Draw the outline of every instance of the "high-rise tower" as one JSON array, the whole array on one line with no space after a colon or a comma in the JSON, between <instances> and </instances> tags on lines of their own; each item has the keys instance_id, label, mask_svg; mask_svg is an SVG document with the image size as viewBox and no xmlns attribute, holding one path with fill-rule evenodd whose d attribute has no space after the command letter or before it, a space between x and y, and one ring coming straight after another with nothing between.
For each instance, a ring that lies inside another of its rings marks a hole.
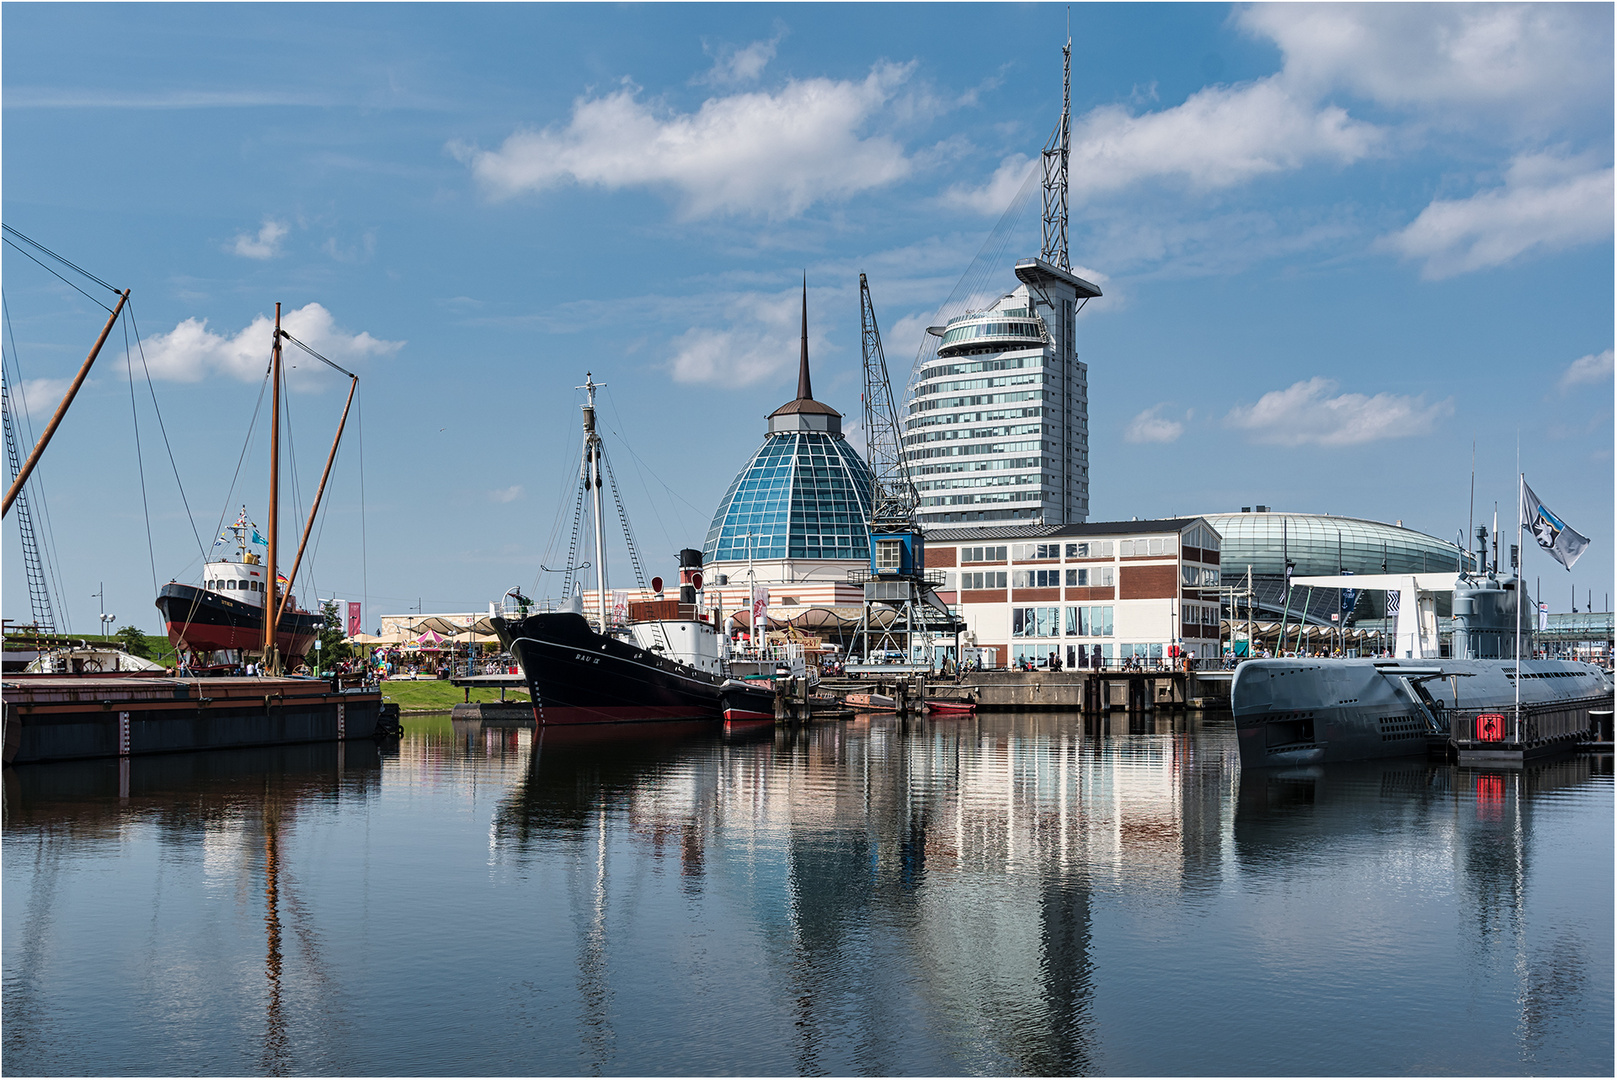
<instances>
[{"instance_id":1,"label":"high-rise tower","mask_svg":"<svg viewBox=\"0 0 1617 1080\"><path fill-rule=\"evenodd\" d=\"M1070 141L1070 38L1064 48L1063 113L1043 152L1043 205L1040 258L1020 260L1013 269L1021 285L990 305L957 316L928 331L940 337L936 355L920 363L905 414L905 456L920 499L918 519L925 526L1028 522L1053 526L1084 523L1088 515L1087 366L1075 356L1075 318L1083 303L1102 294L1098 287L1071 272L1067 236L1067 190Z\"/></svg>"}]
</instances>

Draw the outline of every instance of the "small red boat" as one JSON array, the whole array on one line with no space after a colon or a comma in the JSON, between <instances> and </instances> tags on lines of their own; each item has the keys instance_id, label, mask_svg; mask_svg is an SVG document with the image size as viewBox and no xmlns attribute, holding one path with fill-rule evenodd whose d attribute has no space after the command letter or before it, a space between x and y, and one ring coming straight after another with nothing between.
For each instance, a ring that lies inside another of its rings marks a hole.
<instances>
[{"instance_id":1,"label":"small red boat","mask_svg":"<svg viewBox=\"0 0 1617 1080\"><path fill-rule=\"evenodd\" d=\"M930 700L925 703L928 712L938 714L967 715L974 714L975 705L968 702Z\"/></svg>"}]
</instances>

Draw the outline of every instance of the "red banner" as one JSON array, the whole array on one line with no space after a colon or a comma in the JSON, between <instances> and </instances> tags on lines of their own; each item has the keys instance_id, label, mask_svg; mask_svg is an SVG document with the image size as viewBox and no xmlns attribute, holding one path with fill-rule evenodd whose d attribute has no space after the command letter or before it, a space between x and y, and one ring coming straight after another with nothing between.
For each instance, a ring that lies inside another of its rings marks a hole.
<instances>
[{"instance_id":1,"label":"red banner","mask_svg":"<svg viewBox=\"0 0 1617 1080\"><path fill-rule=\"evenodd\" d=\"M347 601L347 636L352 637L361 632L361 602L355 601Z\"/></svg>"}]
</instances>

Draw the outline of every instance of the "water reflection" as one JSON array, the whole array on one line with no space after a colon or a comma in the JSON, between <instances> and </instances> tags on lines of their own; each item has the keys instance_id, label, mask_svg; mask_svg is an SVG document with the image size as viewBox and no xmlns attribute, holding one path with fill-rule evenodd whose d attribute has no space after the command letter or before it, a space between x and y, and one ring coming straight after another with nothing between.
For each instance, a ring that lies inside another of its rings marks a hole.
<instances>
[{"instance_id":1,"label":"water reflection","mask_svg":"<svg viewBox=\"0 0 1617 1080\"><path fill-rule=\"evenodd\" d=\"M1228 718L1024 715L900 722L889 717L725 736L707 726L528 731L419 719L397 749L380 755L371 744L180 756L30 768L5 774L4 1042L7 1071L508 1074L1050 1074L1601 1071L1611 1055L1610 760L1580 758L1515 772L1466 770L1414 760L1242 774ZM1329 1011L1330 1025L1280 1021Z\"/></svg>"}]
</instances>

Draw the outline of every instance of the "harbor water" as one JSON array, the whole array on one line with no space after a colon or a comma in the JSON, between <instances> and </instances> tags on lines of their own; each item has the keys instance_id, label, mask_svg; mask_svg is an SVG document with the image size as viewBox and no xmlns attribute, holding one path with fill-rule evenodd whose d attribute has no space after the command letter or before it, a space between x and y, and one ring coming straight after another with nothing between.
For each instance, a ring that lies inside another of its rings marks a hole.
<instances>
[{"instance_id":1,"label":"harbor water","mask_svg":"<svg viewBox=\"0 0 1617 1080\"><path fill-rule=\"evenodd\" d=\"M1510 772L1466 769L1411 759L1270 773L1241 771L1228 715L1167 719L1021 714L914 721L872 717L735 736L697 730L513 731L418 718L395 747L361 742L20 767L4 772L2 1068L6 1074L170 1074L1062 1074L1611 1074L1613 1070L1613 786L1610 757L1578 757Z\"/></svg>"}]
</instances>

